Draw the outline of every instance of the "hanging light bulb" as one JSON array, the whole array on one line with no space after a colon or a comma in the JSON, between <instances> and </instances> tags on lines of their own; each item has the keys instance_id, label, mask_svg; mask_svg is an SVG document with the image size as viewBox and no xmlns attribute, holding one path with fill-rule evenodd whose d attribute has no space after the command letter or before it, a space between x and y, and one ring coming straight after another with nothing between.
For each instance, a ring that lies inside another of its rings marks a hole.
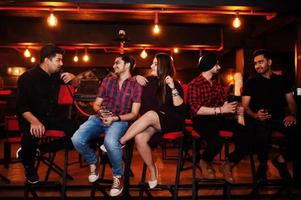
<instances>
[{"instance_id":1,"label":"hanging light bulb","mask_svg":"<svg viewBox=\"0 0 301 200\"><path fill-rule=\"evenodd\" d=\"M36 59L33 55L31 58L31 62L34 63L36 62Z\"/></svg>"},{"instance_id":2,"label":"hanging light bulb","mask_svg":"<svg viewBox=\"0 0 301 200\"><path fill-rule=\"evenodd\" d=\"M49 12L51 12L48 18L47 17L47 22L50 27L53 27L57 25L58 21L57 17L53 14L52 10Z\"/></svg>"},{"instance_id":3,"label":"hanging light bulb","mask_svg":"<svg viewBox=\"0 0 301 200\"><path fill-rule=\"evenodd\" d=\"M155 34L159 34L160 32L160 28L158 24L158 14L156 11L155 16L154 25L153 29L153 33Z\"/></svg>"},{"instance_id":4,"label":"hanging light bulb","mask_svg":"<svg viewBox=\"0 0 301 200\"><path fill-rule=\"evenodd\" d=\"M144 50L140 53L140 57L143 59L146 59L148 55L145 49L143 49Z\"/></svg>"},{"instance_id":5,"label":"hanging light bulb","mask_svg":"<svg viewBox=\"0 0 301 200\"><path fill-rule=\"evenodd\" d=\"M176 46L173 50L174 53L178 53L179 51L179 50Z\"/></svg>"},{"instance_id":6,"label":"hanging light bulb","mask_svg":"<svg viewBox=\"0 0 301 200\"><path fill-rule=\"evenodd\" d=\"M87 47L85 50L85 55L84 53L83 60L84 62L88 62L90 60L89 56L87 52Z\"/></svg>"},{"instance_id":7,"label":"hanging light bulb","mask_svg":"<svg viewBox=\"0 0 301 200\"><path fill-rule=\"evenodd\" d=\"M241 20L240 20L238 12L237 11L236 16L232 22L232 26L237 29L238 28L241 26Z\"/></svg>"},{"instance_id":8,"label":"hanging light bulb","mask_svg":"<svg viewBox=\"0 0 301 200\"><path fill-rule=\"evenodd\" d=\"M32 55L31 54L28 48L26 48L24 52L24 57L28 58Z\"/></svg>"},{"instance_id":9,"label":"hanging light bulb","mask_svg":"<svg viewBox=\"0 0 301 200\"><path fill-rule=\"evenodd\" d=\"M73 60L74 62L78 62L79 60L77 53L77 51L76 49L75 56L74 55Z\"/></svg>"}]
</instances>

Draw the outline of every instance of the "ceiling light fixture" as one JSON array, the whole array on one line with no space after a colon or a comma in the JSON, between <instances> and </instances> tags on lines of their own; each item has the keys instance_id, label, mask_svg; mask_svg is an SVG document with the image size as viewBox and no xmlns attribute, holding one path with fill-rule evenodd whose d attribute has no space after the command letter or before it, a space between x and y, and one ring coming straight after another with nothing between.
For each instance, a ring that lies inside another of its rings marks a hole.
<instances>
[{"instance_id":1,"label":"ceiling light fixture","mask_svg":"<svg viewBox=\"0 0 301 200\"><path fill-rule=\"evenodd\" d=\"M48 18L47 17L47 22L50 27L54 27L58 24L58 20L56 16L53 14L53 10L51 8L50 13L50 14Z\"/></svg>"},{"instance_id":2,"label":"ceiling light fixture","mask_svg":"<svg viewBox=\"0 0 301 200\"><path fill-rule=\"evenodd\" d=\"M241 21L239 17L239 13L237 11L234 19L232 22L232 26L237 29L241 26Z\"/></svg>"},{"instance_id":3,"label":"ceiling light fixture","mask_svg":"<svg viewBox=\"0 0 301 200\"><path fill-rule=\"evenodd\" d=\"M146 59L148 55L145 49L143 49L144 50L140 53L140 57L143 59Z\"/></svg>"},{"instance_id":4,"label":"ceiling light fixture","mask_svg":"<svg viewBox=\"0 0 301 200\"><path fill-rule=\"evenodd\" d=\"M86 62L87 62L91 59L90 58L87 52L87 48L85 48L85 53L83 57L83 61Z\"/></svg>"},{"instance_id":5,"label":"ceiling light fixture","mask_svg":"<svg viewBox=\"0 0 301 200\"><path fill-rule=\"evenodd\" d=\"M158 12L155 12L155 17L154 22L153 33L155 34L159 34L160 32L160 28L158 24Z\"/></svg>"},{"instance_id":6,"label":"ceiling light fixture","mask_svg":"<svg viewBox=\"0 0 301 200\"><path fill-rule=\"evenodd\" d=\"M24 52L23 55L24 53L24 57L28 58L32 55L31 54L29 50L28 47L27 47Z\"/></svg>"}]
</instances>

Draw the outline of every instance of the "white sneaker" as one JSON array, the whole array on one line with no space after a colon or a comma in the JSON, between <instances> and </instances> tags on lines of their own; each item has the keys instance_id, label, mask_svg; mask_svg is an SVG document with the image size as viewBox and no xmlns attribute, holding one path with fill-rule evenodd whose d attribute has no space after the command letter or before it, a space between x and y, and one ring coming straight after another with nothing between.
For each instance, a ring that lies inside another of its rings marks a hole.
<instances>
[{"instance_id":1,"label":"white sneaker","mask_svg":"<svg viewBox=\"0 0 301 200\"><path fill-rule=\"evenodd\" d=\"M103 143L100 147L101 150L106 153L107 151Z\"/></svg>"},{"instance_id":2,"label":"white sneaker","mask_svg":"<svg viewBox=\"0 0 301 200\"><path fill-rule=\"evenodd\" d=\"M91 164L93 165L90 165L90 173L88 177L89 182L93 183L94 182L98 180L99 176L98 169L97 171L97 166L95 164Z\"/></svg>"},{"instance_id":3,"label":"white sneaker","mask_svg":"<svg viewBox=\"0 0 301 200\"><path fill-rule=\"evenodd\" d=\"M103 143L100 147L101 150L106 153L107 151ZM126 146L124 145L122 145L121 148L122 149Z\"/></svg>"}]
</instances>

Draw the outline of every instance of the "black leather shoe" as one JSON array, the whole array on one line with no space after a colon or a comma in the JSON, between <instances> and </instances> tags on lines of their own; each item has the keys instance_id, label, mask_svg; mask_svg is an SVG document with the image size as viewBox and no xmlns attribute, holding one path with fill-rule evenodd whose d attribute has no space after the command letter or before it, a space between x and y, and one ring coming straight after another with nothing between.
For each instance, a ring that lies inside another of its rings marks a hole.
<instances>
[{"instance_id":1,"label":"black leather shoe","mask_svg":"<svg viewBox=\"0 0 301 200\"><path fill-rule=\"evenodd\" d=\"M267 177L266 172L267 174L267 164L260 164L257 169L256 176L256 180L259 181L266 181Z\"/></svg>"},{"instance_id":2,"label":"black leather shoe","mask_svg":"<svg viewBox=\"0 0 301 200\"><path fill-rule=\"evenodd\" d=\"M275 157L272 161L272 163L278 171L280 176L281 176L282 179L288 180L292 179L292 177L289 171L286 163L281 163L278 161L278 157Z\"/></svg>"}]
</instances>

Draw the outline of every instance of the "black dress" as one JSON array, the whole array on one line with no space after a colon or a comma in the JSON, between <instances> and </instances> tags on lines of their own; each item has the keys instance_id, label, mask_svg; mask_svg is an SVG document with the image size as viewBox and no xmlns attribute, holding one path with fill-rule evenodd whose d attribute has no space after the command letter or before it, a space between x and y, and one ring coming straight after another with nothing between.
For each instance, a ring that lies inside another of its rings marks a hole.
<instances>
[{"instance_id":1,"label":"black dress","mask_svg":"<svg viewBox=\"0 0 301 200\"><path fill-rule=\"evenodd\" d=\"M151 76L147 78L149 82L143 89L142 96L142 100L140 112L141 115L151 110L156 112L159 117L161 128L161 132L170 132L183 130L184 126L184 122L186 114L186 108L184 103L178 106L174 106L173 104L171 90L169 86L166 86L166 99L164 104L159 102L156 95L156 92L158 88L158 77ZM178 91L181 97L183 98L183 90L180 84L175 81L175 87Z\"/></svg>"}]
</instances>

